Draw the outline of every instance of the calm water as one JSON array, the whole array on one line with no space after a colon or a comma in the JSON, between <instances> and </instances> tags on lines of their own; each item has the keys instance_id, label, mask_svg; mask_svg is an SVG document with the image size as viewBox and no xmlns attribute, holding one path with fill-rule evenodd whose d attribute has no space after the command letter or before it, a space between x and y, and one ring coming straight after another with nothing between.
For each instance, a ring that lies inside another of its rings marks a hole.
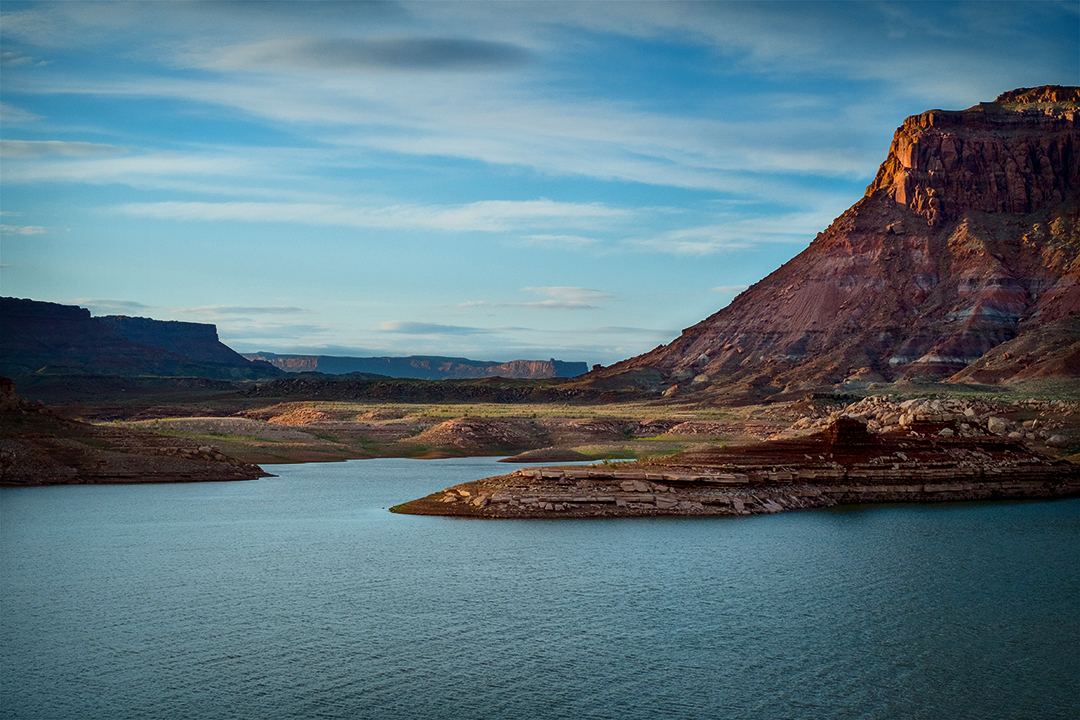
<instances>
[{"instance_id":1,"label":"calm water","mask_svg":"<svg viewBox=\"0 0 1080 720\"><path fill-rule=\"evenodd\" d=\"M618 718L1077 718L1080 709L1080 500L1034 503L879 506L742 518L579 521L483 521L390 515L384 508L449 485L508 470L486 458L448 461L384 460L268 468L282 477L243 483L7 489L0 491L0 718Z\"/></svg>"}]
</instances>

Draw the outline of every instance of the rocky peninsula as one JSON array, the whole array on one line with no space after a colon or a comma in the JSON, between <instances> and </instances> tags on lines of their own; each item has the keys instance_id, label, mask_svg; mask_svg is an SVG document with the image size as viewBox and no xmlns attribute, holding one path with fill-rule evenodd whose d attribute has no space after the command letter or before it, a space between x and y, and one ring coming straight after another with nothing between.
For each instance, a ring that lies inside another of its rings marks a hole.
<instances>
[{"instance_id":1,"label":"rocky peninsula","mask_svg":"<svg viewBox=\"0 0 1080 720\"><path fill-rule=\"evenodd\" d=\"M1018 439L997 436L961 437L948 421L914 417L886 432L870 433L863 418L847 414L834 420L825 430L799 438L783 438L734 449L720 447L635 463L534 468L456 486L392 508L397 513L485 518L559 518L750 515L850 503L958 501L962 500L1050 498L1080 496L1080 466L1036 452Z\"/></svg>"}]
</instances>

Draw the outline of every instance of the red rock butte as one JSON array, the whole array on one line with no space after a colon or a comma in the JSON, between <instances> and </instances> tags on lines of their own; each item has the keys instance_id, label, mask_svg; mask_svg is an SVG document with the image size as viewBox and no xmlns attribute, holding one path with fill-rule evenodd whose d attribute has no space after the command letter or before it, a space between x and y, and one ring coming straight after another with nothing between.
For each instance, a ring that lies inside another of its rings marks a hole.
<instances>
[{"instance_id":1,"label":"red rock butte","mask_svg":"<svg viewBox=\"0 0 1080 720\"><path fill-rule=\"evenodd\" d=\"M690 328L672 343L587 376L596 384L638 383L671 393L702 392L762 398L841 384L864 387L871 382L916 378L954 381L1013 382L1031 377L1080 375L1080 250L1077 192L1080 182L1080 139L1076 122L1080 104L1080 88L1049 86L1005 92L994 101L959 111L931 110L907 119L896 132L886 158L864 196L815 238L806 250L737 297L730 305Z\"/></svg>"}]
</instances>

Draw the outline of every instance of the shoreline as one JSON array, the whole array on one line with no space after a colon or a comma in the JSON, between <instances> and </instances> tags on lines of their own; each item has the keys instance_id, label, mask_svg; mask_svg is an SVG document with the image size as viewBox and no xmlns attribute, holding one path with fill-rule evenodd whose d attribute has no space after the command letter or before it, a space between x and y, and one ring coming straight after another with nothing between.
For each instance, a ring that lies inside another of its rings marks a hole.
<instances>
[{"instance_id":1,"label":"shoreline","mask_svg":"<svg viewBox=\"0 0 1080 720\"><path fill-rule=\"evenodd\" d=\"M934 502L998 499L1041 499L1080 496L1080 465L1043 456L1019 442L999 439L943 439L930 435L870 436L856 420L840 419L825 432L797 440L780 440L732 450L720 449L686 454L665 460L602 466L566 466L531 468L455 486L391 508L394 513L484 518L630 517L668 516L738 516L853 504L888 502Z\"/></svg>"}]
</instances>

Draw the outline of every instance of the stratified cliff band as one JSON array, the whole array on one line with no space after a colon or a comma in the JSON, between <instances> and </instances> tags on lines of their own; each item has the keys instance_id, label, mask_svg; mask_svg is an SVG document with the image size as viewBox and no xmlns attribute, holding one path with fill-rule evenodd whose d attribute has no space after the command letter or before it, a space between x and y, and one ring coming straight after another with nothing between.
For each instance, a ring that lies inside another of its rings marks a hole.
<instances>
[{"instance_id":1,"label":"stratified cliff band","mask_svg":"<svg viewBox=\"0 0 1080 720\"><path fill-rule=\"evenodd\" d=\"M853 379L893 381L904 377L999 382L1035 376L1080 374L1080 240L1077 195L1080 184L1080 139L1076 123L1080 105L1080 88L1050 87L1016 90L964 111L932 110L907 119L896 132L887 156L865 196L816 237L806 250L670 344L586 376L599 383L648 373L659 389L680 392L723 386L723 391L761 397L843 383ZM1017 351L997 350L1011 342Z\"/></svg>"}]
</instances>

